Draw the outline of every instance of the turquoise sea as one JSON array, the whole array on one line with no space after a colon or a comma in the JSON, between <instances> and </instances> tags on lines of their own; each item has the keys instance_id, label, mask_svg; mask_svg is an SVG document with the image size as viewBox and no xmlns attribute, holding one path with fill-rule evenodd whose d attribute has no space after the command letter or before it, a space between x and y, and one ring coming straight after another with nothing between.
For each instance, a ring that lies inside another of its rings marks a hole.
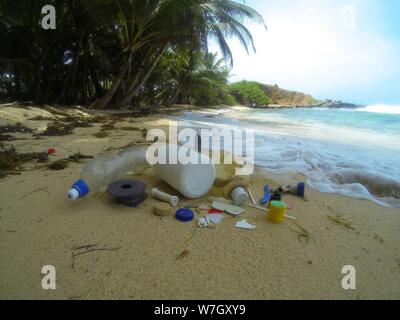
<instances>
[{"instance_id":1,"label":"turquoise sea","mask_svg":"<svg viewBox=\"0 0 400 320\"><path fill-rule=\"evenodd\" d=\"M281 176L291 173L300 173L306 176L308 185L323 192L341 194L346 196L374 201L382 205L400 207L400 106L373 105L354 109L332 109L308 108L268 110L240 108L213 111L187 112L175 118L182 121L183 125L198 128L247 128L255 130L255 164Z\"/></svg>"}]
</instances>

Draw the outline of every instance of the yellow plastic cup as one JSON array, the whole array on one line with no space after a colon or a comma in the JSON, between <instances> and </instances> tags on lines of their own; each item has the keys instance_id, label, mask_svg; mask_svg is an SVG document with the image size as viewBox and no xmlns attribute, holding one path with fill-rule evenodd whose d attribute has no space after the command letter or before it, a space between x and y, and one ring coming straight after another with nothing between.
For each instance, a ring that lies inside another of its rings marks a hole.
<instances>
[{"instance_id":1,"label":"yellow plastic cup","mask_svg":"<svg viewBox=\"0 0 400 320\"><path fill-rule=\"evenodd\" d=\"M277 223L281 223L284 221L287 208L286 204L284 202L280 201L271 201L270 203L268 215L267 217L270 222Z\"/></svg>"}]
</instances>

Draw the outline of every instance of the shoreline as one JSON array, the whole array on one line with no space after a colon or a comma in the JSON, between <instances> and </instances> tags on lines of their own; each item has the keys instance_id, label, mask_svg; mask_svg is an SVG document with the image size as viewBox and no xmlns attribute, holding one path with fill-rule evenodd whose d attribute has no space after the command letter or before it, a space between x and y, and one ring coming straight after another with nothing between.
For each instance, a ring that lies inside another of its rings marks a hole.
<instances>
[{"instance_id":1,"label":"shoreline","mask_svg":"<svg viewBox=\"0 0 400 320\"><path fill-rule=\"evenodd\" d=\"M96 195L75 203L68 202L64 193L78 176L82 163L71 163L63 170L53 171L32 163L27 163L28 170L0 179L0 250L1 262L0 299L120 299L321 299L399 299L400 267L400 210L381 207L371 202L308 190L307 201L290 196L284 197L294 208L288 213L298 219L294 222L286 220L282 225L274 225L268 222L264 214L246 206L246 214L242 217L257 226L253 231L235 230L236 219L226 215L223 222L214 229L197 229L194 222L186 224L178 222L173 217L159 218L152 213L152 207L156 200L149 198L136 209L122 207L112 202L108 195ZM108 131L109 135L102 138L94 137L105 123L94 123L92 127L75 129L72 135L35 138L25 133L11 133L19 139L5 143L15 145L19 152L40 152L52 146L58 151L49 161L54 162L77 152L93 156L103 152L113 152L130 143L144 144L143 133L150 128L166 126L164 115L159 113L140 118L113 117L115 129ZM45 291L40 287L42 265L55 265L57 272L57 291ZM341 288L342 268L346 265L355 265L357 272L357 290L346 291ZM256 199L260 198L263 185L267 182L276 187L275 182L258 168L250 180ZM121 248L115 251L97 252L81 256L72 263L73 247L95 244L112 249ZM154 186L170 192L169 187L157 179L150 170L137 178L146 182L149 190ZM21 123L42 127L49 121L25 121ZM206 198L195 201L183 201L183 205L207 202ZM185 249L191 253L184 259L175 258ZM349 224L343 225L329 218L338 217Z\"/></svg>"}]
</instances>

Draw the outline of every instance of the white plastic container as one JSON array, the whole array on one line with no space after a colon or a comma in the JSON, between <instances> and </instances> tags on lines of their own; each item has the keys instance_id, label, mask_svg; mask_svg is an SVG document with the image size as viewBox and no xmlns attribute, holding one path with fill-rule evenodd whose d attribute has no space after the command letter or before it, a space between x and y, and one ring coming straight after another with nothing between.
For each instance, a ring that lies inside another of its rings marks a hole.
<instances>
[{"instance_id":1,"label":"white plastic container","mask_svg":"<svg viewBox=\"0 0 400 320\"><path fill-rule=\"evenodd\" d=\"M181 151L181 148L188 148L174 145L166 145L164 150L160 149L161 152L165 152L166 156L166 164L155 164L153 168L154 168L155 175L159 177L179 192L185 197L189 199L194 199L202 197L207 194L213 185L216 178L216 171L215 167L207 156L199 153L191 149L198 163L183 164L179 161L172 163L169 160L169 154L177 149Z\"/></svg>"},{"instance_id":2,"label":"white plastic container","mask_svg":"<svg viewBox=\"0 0 400 320\"><path fill-rule=\"evenodd\" d=\"M117 155L111 156L107 155L98 157L84 165L81 171L80 180L76 181L75 183L68 192L69 199L73 200L84 197L89 194L100 192L105 190L109 184L120 179L129 174L139 174L145 171L149 166L146 159L146 148L133 146L125 149Z\"/></svg>"}]
</instances>

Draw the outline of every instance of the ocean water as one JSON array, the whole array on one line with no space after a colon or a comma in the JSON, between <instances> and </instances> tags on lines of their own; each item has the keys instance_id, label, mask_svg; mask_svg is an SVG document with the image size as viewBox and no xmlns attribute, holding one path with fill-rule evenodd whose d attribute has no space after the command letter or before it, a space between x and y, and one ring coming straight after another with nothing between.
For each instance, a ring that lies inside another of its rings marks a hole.
<instances>
[{"instance_id":1,"label":"ocean water","mask_svg":"<svg viewBox=\"0 0 400 320\"><path fill-rule=\"evenodd\" d=\"M299 173L305 176L309 187L317 189L322 192L339 194L355 198L370 200L386 206L400 207L400 106L375 105L354 109L332 109L310 108L271 110L251 110L242 108L218 110L214 112L187 112L174 119L181 120L181 126L199 128L246 128L255 130L255 164L278 176Z\"/></svg>"}]
</instances>

